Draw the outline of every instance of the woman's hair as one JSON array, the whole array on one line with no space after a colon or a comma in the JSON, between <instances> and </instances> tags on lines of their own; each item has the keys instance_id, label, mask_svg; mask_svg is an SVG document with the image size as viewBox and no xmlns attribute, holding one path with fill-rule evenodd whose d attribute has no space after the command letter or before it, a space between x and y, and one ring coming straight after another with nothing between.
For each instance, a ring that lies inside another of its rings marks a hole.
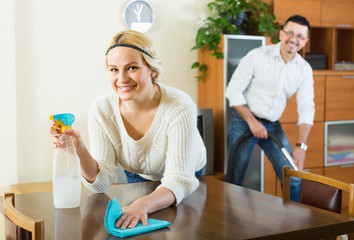
<instances>
[{"instance_id":1,"label":"woman's hair","mask_svg":"<svg viewBox=\"0 0 354 240\"><path fill-rule=\"evenodd\" d=\"M107 47L106 54L107 55L109 51L113 48L118 47L127 47L135 49L141 52L143 60L146 64L155 74L155 75L152 79L153 82L156 82L159 78L163 71L162 64L158 56L158 51L156 47L152 42L145 34L136 31L130 30L122 31L114 35L109 43ZM106 65L108 69L107 58L106 60Z\"/></svg>"}]
</instances>

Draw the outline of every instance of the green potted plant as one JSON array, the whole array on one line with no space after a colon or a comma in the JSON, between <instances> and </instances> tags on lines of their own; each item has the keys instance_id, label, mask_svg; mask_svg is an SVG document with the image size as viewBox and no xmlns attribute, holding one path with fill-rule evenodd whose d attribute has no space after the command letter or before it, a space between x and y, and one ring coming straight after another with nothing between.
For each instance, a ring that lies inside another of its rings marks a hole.
<instances>
[{"instance_id":1,"label":"green potted plant","mask_svg":"<svg viewBox=\"0 0 354 240\"><path fill-rule=\"evenodd\" d=\"M210 50L210 55L214 56L218 59L223 59L223 54L219 48L219 44L223 33L233 34L238 33L248 26L252 26L256 23L259 32L271 37L273 42L278 42L277 32L280 28L279 24L275 22L275 18L274 14L270 12L268 5L260 0L254 0L250 1L246 0L215 0L207 5L211 13L210 16L203 21L203 25L198 29L195 40L195 45L191 50L200 50L202 54L200 62L194 62L191 67L193 69L198 69L198 75L196 76L197 80L205 83L207 71L207 67L204 61L203 54L206 50ZM242 21L238 21L241 16L245 19ZM235 23L235 20L239 22L239 24Z\"/></svg>"},{"instance_id":2,"label":"green potted plant","mask_svg":"<svg viewBox=\"0 0 354 240\"><path fill-rule=\"evenodd\" d=\"M269 10L269 6L265 3L264 3L260 0L252 0L251 5L251 9L253 21L257 26L258 28L258 32L263 34L266 36L271 37L272 42L275 43L279 42L278 33L278 32L281 28L281 26L277 21L276 23L276 18L274 14Z\"/></svg>"}]
</instances>

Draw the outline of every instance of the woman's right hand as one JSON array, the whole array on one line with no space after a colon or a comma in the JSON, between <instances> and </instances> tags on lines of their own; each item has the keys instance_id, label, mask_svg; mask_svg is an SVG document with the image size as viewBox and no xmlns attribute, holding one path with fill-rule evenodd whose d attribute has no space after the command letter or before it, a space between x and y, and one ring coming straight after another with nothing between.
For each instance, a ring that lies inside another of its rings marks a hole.
<instances>
[{"instance_id":1,"label":"woman's right hand","mask_svg":"<svg viewBox=\"0 0 354 240\"><path fill-rule=\"evenodd\" d=\"M62 136L60 125L56 130L55 127L55 121L51 121L51 125L49 129L49 132L52 136L52 146L55 150L57 148L64 143L63 140L60 139L61 134ZM77 131L73 129L66 129L65 131L64 129L64 134L71 136L72 136L74 143L76 149L77 149L84 146L83 140L82 140L80 132Z\"/></svg>"},{"instance_id":2,"label":"woman's right hand","mask_svg":"<svg viewBox=\"0 0 354 240\"><path fill-rule=\"evenodd\" d=\"M75 148L76 148L76 152L80 160L81 172L82 176L90 183L94 183L99 172L98 164L95 159L93 159L91 155L87 149L82 139L80 132L73 129L64 129L64 134L71 136L73 140ZM55 121L52 121L48 132L52 135L52 147L55 149L64 143L60 138L61 135L63 135L60 128L55 129Z\"/></svg>"},{"instance_id":3,"label":"woman's right hand","mask_svg":"<svg viewBox=\"0 0 354 240\"><path fill-rule=\"evenodd\" d=\"M51 126L49 128L49 132L52 136L52 147L55 149L59 147L59 145L63 144L63 141L60 140L61 130L60 125L59 127L55 129L55 122L53 119L51 122Z\"/></svg>"}]
</instances>

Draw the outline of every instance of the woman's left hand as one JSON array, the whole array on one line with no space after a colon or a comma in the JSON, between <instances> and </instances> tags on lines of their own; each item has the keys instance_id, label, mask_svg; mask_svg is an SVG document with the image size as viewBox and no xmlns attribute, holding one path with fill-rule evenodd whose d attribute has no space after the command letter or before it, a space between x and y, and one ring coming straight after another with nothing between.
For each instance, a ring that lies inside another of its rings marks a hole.
<instances>
[{"instance_id":1,"label":"woman's left hand","mask_svg":"<svg viewBox=\"0 0 354 240\"><path fill-rule=\"evenodd\" d=\"M151 193L134 201L132 204L122 208L123 213L119 219L116 222L115 227L123 229L129 228L133 228L138 224L139 220L144 226L148 226L147 218L149 214L154 212L168 207L172 204L176 202L175 196L170 190L165 187L160 187Z\"/></svg>"},{"instance_id":2,"label":"woman's left hand","mask_svg":"<svg viewBox=\"0 0 354 240\"><path fill-rule=\"evenodd\" d=\"M132 204L122 208L123 212L121 216L116 222L115 226L118 228L124 229L129 228L133 228L137 225L140 220L144 226L148 226L147 219L147 207L141 199L135 200Z\"/></svg>"}]
</instances>

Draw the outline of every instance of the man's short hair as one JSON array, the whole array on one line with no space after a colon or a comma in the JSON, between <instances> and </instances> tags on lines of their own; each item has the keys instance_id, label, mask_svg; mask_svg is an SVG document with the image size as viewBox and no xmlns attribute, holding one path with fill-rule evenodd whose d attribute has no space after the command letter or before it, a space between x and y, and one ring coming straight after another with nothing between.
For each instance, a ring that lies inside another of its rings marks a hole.
<instances>
[{"instance_id":1,"label":"man's short hair","mask_svg":"<svg viewBox=\"0 0 354 240\"><path fill-rule=\"evenodd\" d=\"M308 28L308 31L310 31L310 24L308 20L304 17L299 15L294 15L290 17L286 20L286 21L283 26L283 30L284 28L287 24L287 23L291 21L292 22L305 26L309 27Z\"/></svg>"}]
</instances>

